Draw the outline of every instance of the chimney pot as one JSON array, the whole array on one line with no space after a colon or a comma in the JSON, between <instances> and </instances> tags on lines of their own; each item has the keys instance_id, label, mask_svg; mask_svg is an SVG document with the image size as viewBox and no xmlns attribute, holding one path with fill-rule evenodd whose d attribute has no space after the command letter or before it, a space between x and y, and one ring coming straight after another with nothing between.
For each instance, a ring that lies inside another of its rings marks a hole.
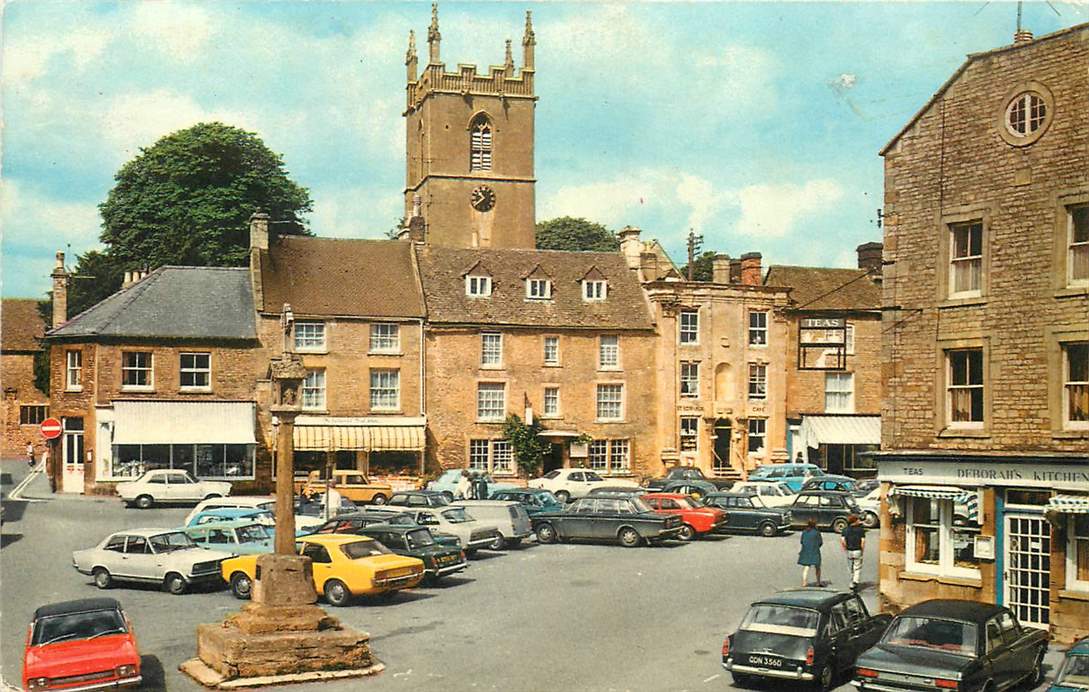
<instances>
[{"instance_id":1,"label":"chimney pot","mask_svg":"<svg viewBox=\"0 0 1089 692\"><path fill-rule=\"evenodd\" d=\"M762 282L762 269L761 265L762 257L761 253L757 252L744 253L741 257L741 283L744 285L760 285Z\"/></svg>"},{"instance_id":2,"label":"chimney pot","mask_svg":"<svg viewBox=\"0 0 1089 692\"><path fill-rule=\"evenodd\" d=\"M1032 32L1028 30L1022 29L1015 32L1014 37L1014 45L1021 45L1030 43L1034 40L1034 36Z\"/></svg>"},{"instance_id":3,"label":"chimney pot","mask_svg":"<svg viewBox=\"0 0 1089 692\"><path fill-rule=\"evenodd\" d=\"M876 242L867 242L856 247L858 268L867 270L876 275L880 275L882 268L882 257L883 247L882 243Z\"/></svg>"},{"instance_id":4,"label":"chimney pot","mask_svg":"<svg viewBox=\"0 0 1089 692\"><path fill-rule=\"evenodd\" d=\"M269 249L269 214L259 210L252 214L249 220L250 232L250 246L251 250L265 250Z\"/></svg>"},{"instance_id":5,"label":"chimney pot","mask_svg":"<svg viewBox=\"0 0 1089 692\"><path fill-rule=\"evenodd\" d=\"M729 256L724 254L717 254L712 260L713 283L726 284L730 283L730 274L731 260Z\"/></svg>"}]
</instances>

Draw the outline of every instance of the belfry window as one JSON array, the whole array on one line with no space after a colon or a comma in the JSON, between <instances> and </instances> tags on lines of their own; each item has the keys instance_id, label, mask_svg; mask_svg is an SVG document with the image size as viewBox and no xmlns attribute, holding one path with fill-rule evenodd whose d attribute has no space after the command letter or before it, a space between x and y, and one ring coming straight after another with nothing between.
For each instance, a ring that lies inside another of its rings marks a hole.
<instances>
[{"instance_id":1,"label":"belfry window","mask_svg":"<svg viewBox=\"0 0 1089 692\"><path fill-rule=\"evenodd\" d=\"M486 116L481 115L474 120L470 128L470 171L490 171L492 167L492 131L491 124Z\"/></svg>"}]
</instances>

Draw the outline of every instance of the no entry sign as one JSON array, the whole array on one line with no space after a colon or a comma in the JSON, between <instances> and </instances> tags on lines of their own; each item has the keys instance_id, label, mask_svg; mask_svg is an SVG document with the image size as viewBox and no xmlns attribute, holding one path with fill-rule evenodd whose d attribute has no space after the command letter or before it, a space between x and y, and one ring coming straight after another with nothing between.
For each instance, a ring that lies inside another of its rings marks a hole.
<instances>
[{"instance_id":1,"label":"no entry sign","mask_svg":"<svg viewBox=\"0 0 1089 692\"><path fill-rule=\"evenodd\" d=\"M41 423L40 428L42 436L46 439L49 440L58 438L62 432L62 424L57 418L47 418Z\"/></svg>"}]
</instances>

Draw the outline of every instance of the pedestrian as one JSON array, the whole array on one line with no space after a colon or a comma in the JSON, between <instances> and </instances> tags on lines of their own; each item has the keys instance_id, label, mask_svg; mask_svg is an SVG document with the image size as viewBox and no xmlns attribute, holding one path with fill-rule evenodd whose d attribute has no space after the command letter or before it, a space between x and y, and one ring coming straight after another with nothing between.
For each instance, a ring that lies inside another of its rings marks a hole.
<instances>
[{"instance_id":1,"label":"pedestrian","mask_svg":"<svg viewBox=\"0 0 1089 692\"><path fill-rule=\"evenodd\" d=\"M33 469L35 465L35 458L33 442L28 440L26 445L25 452L28 468Z\"/></svg>"},{"instance_id":2,"label":"pedestrian","mask_svg":"<svg viewBox=\"0 0 1089 692\"><path fill-rule=\"evenodd\" d=\"M858 516L852 513L848 518L848 524L844 529L841 536L841 545L846 553L848 567L851 577L851 590L857 590L859 586L864 551L865 537L865 530Z\"/></svg>"},{"instance_id":3,"label":"pedestrian","mask_svg":"<svg viewBox=\"0 0 1089 692\"><path fill-rule=\"evenodd\" d=\"M821 534L814 519L809 519L800 537L801 548L798 559L798 564L803 566L802 579L802 587L810 586L808 579L810 567L814 567L816 572L817 586L823 586L821 575L821 548L823 541Z\"/></svg>"},{"instance_id":4,"label":"pedestrian","mask_svg":"<svg viewBox=\"0 0 1089 692\"><path fill-rule=\"evenodd\" d=\"M488 499L488 480L484 474L478 474L473 480L473 494L475 499Z\"/></svg>"},{"instance_id":5,"label":"pedestrian","mask_svg":"<svg viewBox=\"0 0 1089 692\"><path fill-rule=\"evenodd\" d=\"M470 480L469 470L463 469L455 490L455 497L461 499L470 499L470 495L472 491L472 484Z\"/></svg>"}]
</instances>

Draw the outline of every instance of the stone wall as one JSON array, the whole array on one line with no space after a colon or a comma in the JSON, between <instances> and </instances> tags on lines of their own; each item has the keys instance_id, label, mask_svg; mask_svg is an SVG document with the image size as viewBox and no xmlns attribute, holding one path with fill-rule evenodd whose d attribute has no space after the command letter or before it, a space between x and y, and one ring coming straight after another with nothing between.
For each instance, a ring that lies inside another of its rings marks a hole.
<instances>
[{"instance_id":1,"label":"stone wall","mask_svg":"<svg viewBox=\"0 0 1089 692\"><path fill-rule=\"evenodd\" d=\"M847 317L848 324L854 326L854 353L847 355L846 372L854 373L854 414L880 415L882 390L881 373L881 322L879 316L866 313L856 313ZM820 414L825 412L825 387L826 371L798 369L798 332L800 319L804 318L806 313L791 313L786 358L788 370L787 417L795 420L805 414Z\"/></svg>"},{"instance_id":2,"label":"stone wall","mask_svg":"<svg viewBox=\"0 0 1089 692\"><path fill-rule=\"evenodd\" d=\"M34 384L33 353L13 352L4 352L0 357L0 382L3 388L2 432L0 432L0 455L4 458L25 458L25 447L28 440L34 443L36 459L40 457L45 445L38 425L20 425L20 407L24 405L45 405L49 403L48 396L42 393Z\"/></svg>"}]
</instances>

